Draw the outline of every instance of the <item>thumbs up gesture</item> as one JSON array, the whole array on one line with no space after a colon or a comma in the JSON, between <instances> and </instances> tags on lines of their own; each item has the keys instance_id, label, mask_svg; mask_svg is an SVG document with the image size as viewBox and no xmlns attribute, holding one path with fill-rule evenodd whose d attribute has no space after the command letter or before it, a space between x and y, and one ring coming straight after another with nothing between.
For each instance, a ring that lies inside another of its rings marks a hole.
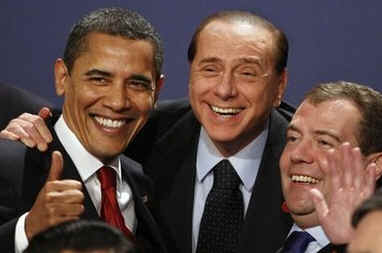
<instances>
[{"instance_id":1,"label":"thumbs up gesture","mask_svg":"<svg viewBox=\"0 0 382 253\"><path fill-rule=\"evenodd\" d=\"M60 180L63 169L63 161L62 154L58 151L54 151L52 154L52 160L49 174L46 183L39 193L30 211L26 217L25 224L25 232L29 241L35 234L52 226L71 220L78 219L81 214L84 210L83 202L84 198L84 195L82 191L82 183L75 180Z\"/></svg>"}]
</instances>

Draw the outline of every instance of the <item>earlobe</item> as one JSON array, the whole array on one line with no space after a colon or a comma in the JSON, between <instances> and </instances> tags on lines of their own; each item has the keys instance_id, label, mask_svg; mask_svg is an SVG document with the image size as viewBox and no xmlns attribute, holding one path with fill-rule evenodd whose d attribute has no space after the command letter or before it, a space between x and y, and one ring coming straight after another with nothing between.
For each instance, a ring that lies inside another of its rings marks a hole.
<instances>
[{"instance_id":1,"label":"earlobe","mask_svg":"<svg viewBox=\"0 0 382 253\"><path fill-rule=\"evenodd\" d=\"M63 96L65 92L65 84L68 80L69 77L68 70L63 60L64 59L58 58L55 63L54 69L55 77L55 84L56 94L59 96Z\"/></svg>"},{"instance_id":2,"label":"earlobe","mask_svg":"<svg viewBox=\"0 0 382 253\"><path fill-rule=\"evenodd\" d=\"M275 99L273 105L274 107L278 107L281 103L286 87L287 83L288 76L286 67L282 73L281 72L279 84L277 89L277 93L275 97Z\"/></svg>"},{"instance_id":3,"label":"earlobe","mask_svg":"<svg viewBox=\"0 0 382 253\"><path fill-rule=\"evenodd\" d=\"M158 78L156 82L156 86L154 92L154 106L155 106L157 101L159 97L160 91L164 84L165 78L165 77L162 73L159 78Z\"/></svg>"},{"instance_id":4,"label":"earlobe","mask_svg":"<svg viewBox=\"0 0 382 253\"><path fill-rule=\"evenodd\" d=\"M376 165L376 179L379 179L382 175L382 153L378 153L377 156L376 156L374 161Z\"/></svg>"}]
</instances>

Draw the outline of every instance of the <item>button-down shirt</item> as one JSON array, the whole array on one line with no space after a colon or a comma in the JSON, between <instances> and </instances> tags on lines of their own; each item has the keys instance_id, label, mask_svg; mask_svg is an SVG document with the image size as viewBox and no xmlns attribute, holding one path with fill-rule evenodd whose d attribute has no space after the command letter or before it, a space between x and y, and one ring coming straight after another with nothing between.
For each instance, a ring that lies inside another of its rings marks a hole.
<instances>
[{"instance_id":1,"label":"button-down shirt","mask_svg":"<svg viewBox=\"0 0 382 253\"><path fill-rule=\"evenodd\" d=\"M261 160L268 134L268 127L256 138L249 144L233 156L225 157L219 152L211 140L203 127L201 129L198 146L196 162L196 174L194 198L193 217L193 229L192 252L196 251L198 237L200 224L204 209L205 204L208 194L212 188L213 182L213 175L212 168L223 159L228 159L241 179L242 183L239 188L243 195L244 207L245 214L246 213L257 175Z\"/></svg>"},{"instance_id":2,"label":"button-down shirt","mask_svg":"<svg viewBox=\"0 0 382 253\"><path fill-rule=\"evenodd\" d=\"M309 233L309 234L316 240L309 243L307 248L304 253L316 253L323 248L329 244L330 242L323 230L321 226L317 226L305 229L304 230L299 227L295 224L294 224L291 229L288 235L288 236L294 231L304 231Z\"/></svg>"},{"instance_id":3,"label":"button-down shirt","mask_svg":"<svg viewBox=\"0 0 382 253\"><path fill-rule=\"evenodd\" d=\"M62 115L55 124L54 129L60 141L73 162L80 176L99 215L100 215L101 205L101 186L96 174L97 170L104 166L102 162L86 150L81 143L67 125ZM133 233L136 229L137 223L132 192L130 187L122 178L121 163L119 158L116 158L113 162L106 165L116 170L116 197L126 225ZM28 242L24 228L27 213L20 217L16 225L15 242L16 253L21 252L28 246Z\"/></svg>"}]
</instances>

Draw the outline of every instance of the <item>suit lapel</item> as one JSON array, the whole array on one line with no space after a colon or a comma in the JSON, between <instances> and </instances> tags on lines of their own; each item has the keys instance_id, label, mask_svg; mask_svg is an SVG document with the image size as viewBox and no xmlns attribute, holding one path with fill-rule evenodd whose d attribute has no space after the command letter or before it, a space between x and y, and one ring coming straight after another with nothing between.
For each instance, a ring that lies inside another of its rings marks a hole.
<instances>
[{"instance_id":1,"label":"suit lapel","mask_svg":"<svg viewBox=\"0 0 382 253\"><path fill-rule=\"evenodd\" d=\"M160 182L155 187L156 192L154 210L157 220L164 231L165 236L167 236L167 244L170 248L170 252L191 252L192 238L192 227L194 192L195 169L196 153L200 128L199 124L190 111L174 127L156 143L154 148L158 151L147 166L153 169L150 174L155 182Z\"/></svg>"},{"instance_id":2,"label":"suit lapel","mask_svg":"<svg viewBox=\"0 0 382 253\"><path fill-rule=\"evenodd\" d=\"M283 201L281 189L279 164L279 160L285 141L285 134L286 122L281 121L278 115L272 113L270 124L270 130L257 177L246 215L240 244L238 252L244 253L255 252L275 252L282 244L292 224L292 221L289 215L282 212L281 207Z\"/></svg>"}]
</instances>

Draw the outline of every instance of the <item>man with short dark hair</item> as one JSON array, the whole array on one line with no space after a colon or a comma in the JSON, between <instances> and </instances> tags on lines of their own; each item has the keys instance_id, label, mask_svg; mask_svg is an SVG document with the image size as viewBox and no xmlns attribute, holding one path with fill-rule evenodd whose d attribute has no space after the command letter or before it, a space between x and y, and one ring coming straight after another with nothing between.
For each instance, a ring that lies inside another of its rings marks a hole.
<instances>
[{"instance_id":1,"label":"man with short dark hair","mask_svg":"<svg viewBox=\"0 0 382 253\"><path fill-rule=\"evenodd\" d=\"M50 228L34 236L30 242L27 249L22 253L139 253L140 251L135 247L134 243L127 238L121 231L102 222L83 220L78 220L76 221L69 221Z\"/></svg>"},{"instance_id":2,"label":"man with short dark hair","mask_svg":"<svg viewBox=\"0 0 382 253\"><path fill-rule=\"evenodd\" d=\"M300 252L333 252L342 248L336 246L348 243L353 233L350 223L352 212L361 202L373 193L375 183L380 177L382 173L382 146L379 140L382 138L382 95L378 92L365 86L343 81L338 81L319 85L310 91L296 111L289 125L287 132L287 142L280 160L281 175L283 192L289 212L295 223L291 230L283 248L280 252L293 252L289 250L298 244L303 248Z\"/></svg>"},{"instance_id":3,"label":"man with short dark hair","mask_svg":"<svg viewBox=\"0 0 382 253\"><path fill-rule=\"evenodd\" d=\"M382 242L381 238L382 234L382 192L378 190L371 198L363 202L361 206L357 208L352 217L352 224L355 231L353 236L347 249L347 253L361 253L365 252L370 253L378 253L382 251Z\"/></svg>"},{"instance_id":4,"label":"man with short dark hair","mask_svg":"<svg viewBox=\"0 0 382 253\"><path fill-rule=\"evenodd\" d=\"M137 13L126 9L116 8L96 10L85 16L74 26L69 36L63 58L56 59L54 70L56 94L65 97L61 114L53 114L53 121L47 123L53 137L46 152L40 153L21 146L16 142L0 141L1 157L0 185L2 194L0 201L0 247L2 252L20 252L28 245L28 241L36 234L50 227L66 221L82 218L93 219L101 219L118 228L146 249L162 252L166 251L158 228L146 205L151 199L151 184L143 173L140 165L121 154L147 120L158 96L163 80L161 73L162 53L160 38L150 23Z\"/></svg>"}]
</instances>

